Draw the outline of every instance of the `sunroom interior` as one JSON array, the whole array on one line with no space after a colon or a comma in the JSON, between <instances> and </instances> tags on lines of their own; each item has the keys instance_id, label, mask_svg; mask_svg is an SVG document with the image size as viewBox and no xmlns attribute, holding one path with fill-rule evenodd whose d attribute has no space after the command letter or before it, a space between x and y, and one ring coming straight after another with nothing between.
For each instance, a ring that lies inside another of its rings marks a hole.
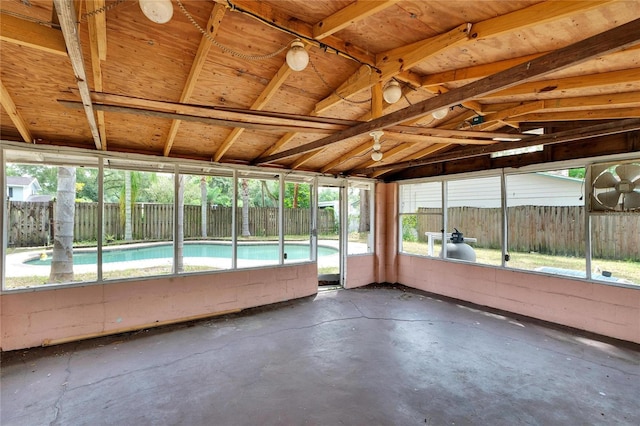
<instances>
[{"instance_id":1,"label":"sunroom interior","mask_svg":"<svg viewBox=\"0 0 640 426\"><path fill-rule=\"evenodd\" d=\"M214 316L314 295L322 283L350 289L374 283L396 284L633 343L640 343L640 27L638 1L378 1L8 0L1 3L2 104L1 118L2 276L0 348L4 351L56 344ZM35 176L47 201L12 200L12 177ZM452 255L464 246L472 258Z\"/></svg>"}]
</instances>

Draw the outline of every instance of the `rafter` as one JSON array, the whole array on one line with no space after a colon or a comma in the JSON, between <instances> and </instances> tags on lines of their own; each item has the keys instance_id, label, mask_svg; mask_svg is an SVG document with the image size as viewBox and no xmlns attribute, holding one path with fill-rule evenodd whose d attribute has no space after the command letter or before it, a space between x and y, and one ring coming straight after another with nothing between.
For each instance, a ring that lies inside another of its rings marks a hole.
<instances>
[{"instance_id":1,"label":"rafter","mask_svg":"<svg viewBox=\"0 0 640 426\"><path fill-rule=\"evenodd\" d=\"M478 98L496 91L513 86L521 82L529 81L587 60L605 53L619 50L629 45L637 44L640 39L640 18L628 23L588 38L528 62L469 84L436 97L421 102L374 120L360 124L322 139L263 158L256 163L261 164L303 153L378 129L390 126L428 114L440 108L453 106L472 98Z\"/></svg>"},{"instance_id":2,"label":"rafter","mask_svg":"<svg viewBox=\"0 0 640 426\"><path fill-rule=\"evenodd\" d=\"M27 124L21 115L8 91L1 80L0 83L0 103L7 113L25 142L30 143L34 140Z\"/></svg>"},{"instance_id":3,"label":"rafter","mask_svg":"<svg viewBox=\"0 0 640 426\"><path fill-rule=\"evenodd\" d=\"M103 92L103 82L101 62L107 59L106 18L104 13L97 14L89 14L87 19L90 44L90 48L94 90L99 92ZM104 150L107 150L106 125L104 111L97 111L96 116L98 129ZM100 9L104 6L104 0L87 0L87 9L89 13Z\"/></svg>"},{"instance_id":4,"label":"rafter","mask_svg":"<svg viewBox=\"0 0 640 426\"><path fill-rule=\"evenodd\" d=\"M259 17L265 21L272 23L288 32L299 35L308 40L313 40L313 26L291 16L277 9L265 2L250 0L233 0L233 10L241 13L246 12ZM358 60L365 63L373 63L376 57L367 50L354 45L333 35L330 35L322 39L323 44L352 56ZM213 0L217 3L227 6L229 2L226 0Z\"/></svg>"},{"instance_id":5,"label":"rafter","mask_svg":"<svg viewBox=\"0 0 640 426\"><path fill-rule=\"evenodd\" d=\"M561 93L566 90L573 90L614 85L619 84L627 84L640 82L640 74L637 68L623 70L555 79L535 81L525 83L503 90L502 90L475 98L479 100L518 95L550 93Z\"/></svg>"},{"instance_id":6,"label":"rafter","mask_svg":"<svg viewBox=\"0 0 640 426\"><path fill-rule=\"evenodd\" d=\"M182 92L180 99L180 103L187 103L192 94L199 76L204 66L211 44L206 35L201 36L200 43L191 67L190 72ZM206 28L207 34L212 37L216 36L225 13L225 7L219 4L215 4L211 11ZM180 120L173 120L164 145L163 156L169 156L172 147L180 125Z\"/></svg>"},{"instance_id":7,"label":"rafter","mask_svg":"<svg viewBox=\"0 0 640 426\"><path fill-rule=\"evenodd\" d=\"M12 43L58 55L67 56L67 52L64 37L60 30L41 25L37 23L21 19L5 13L0 13L0 40L7 42Z\"/></svg>"},{"instance_id":8,"label":"rafter","mask_svg":"<svg viewBox=\"0 0 640 426\"><path fill-rule=\"evenodd\" d=\"M539 112L527 114L511 118L504 120L515 123L530 121L540 122L549 121L580 120L616 119L631 118L640 118L640 108L636 107L628 108L595 109L574 111L561 111Z\"/></svg>"},{"instance_id":9,"label":"rafter","mask_svg":"<svg viewBox=\"0 0 640 426\"><path fill-rule=\"evenodd\" d=\"M536 145L549 145L615 134L631 132L640 130L640 119L628 119L616 122L610 122L586 127L582 127L561 132L545 135L532 139L513 142L505 142L500 144L481 147L472 147L465 150L431 156L420 160L413 160L400 162L384 167L373 167L360 169L351 171L352 174L363 174L368 175L379 170L399 170L429 164L434 164L454 160L485 156L498 151L521 148Z\"/></svg>"},{"instance_id":10,"label":"rafter","mask_svg":"<svg viewBox=\"0 0 640 426\"><path fill-rule=\"evenodd\" d=\"M547 111L556 110L568 110L587 109L595 107L607 107L611 108L626 107L640 107L640 90L634 92L630 92L603 94L599 95L549 99L545 99L541 101L544 105L543 109ZM486 112L495 112L514 107L520 104L509 103L487 104L483 106Z\"/></svg>"},{"instance_id":11,"label":"rafter","mask_svg":"<svg viewBox=\"0 0 640 426\"><path fill-rule=\"evenodd\" d=\"M450 146L449 144L443 143L436 143L419 151L404 159L403 160L409 159L414 160L422 158L428 155L430 155L442 150ZM392 168L378 167L375 172L371 173L369 176L373 178L377 178L393 170Z\"/></svg>"},{"instance_id":12,"label":"rafter","mask_svg":"<svg viewBox=\"0 0 640 426\"><path fill-rule=\"evenodd\" d=\"M251 106L250 109L255 110L260 110L265 107L286 80L292 71L285 61L276 73ZM224 155L232 145L240 136L243 133L244 129L236 128L227 137L223 142L213 157L213 161L220 161ZM309 50L312 47L309 45L305 45L305 49Z\"/></svg>"},{"instance_id":13,"label":"rafter","mask_svg":"<svg viewBox=\"0 0 640 426\"><path fill-rule=\"evenodd\" d=\"M103 150L103 145L100 138L100 133L95 118L88 85L79 35L76 25L77 21L76 13L73 2L61 0L54 0L55 8L57 12L65 42L78 87L87 120L93 139L95 145L98 150Z\"/></svg>"},{"instance_id":14,"label":"rafter","mask_svg":"<svg viewBox=\"0 0 640 426\"><path fill-rule=\"evenodd\" d=\"M372 15L377 13L397 3L399 0L361 0L353 3L320 21L313 26L313 37L317 39L326 37Z\"/></svg>"},{"instance_id":15,"label":"rafter","mask_svg":"<svg viewBox=\"0 0 640 426\"><path fill-rule=\"evenodd\" d=\"M468 36L469 24L462 24L450 31L433 37L379 54L376 60L376 67L382 70L380 74L366 66L360 67L358 71L348 79L332 94L318 103L314 109L314 113L320 113L362 90L369 88L378 82L385 81L446 49L467 40Z\"/></svg>"}]
</instances>

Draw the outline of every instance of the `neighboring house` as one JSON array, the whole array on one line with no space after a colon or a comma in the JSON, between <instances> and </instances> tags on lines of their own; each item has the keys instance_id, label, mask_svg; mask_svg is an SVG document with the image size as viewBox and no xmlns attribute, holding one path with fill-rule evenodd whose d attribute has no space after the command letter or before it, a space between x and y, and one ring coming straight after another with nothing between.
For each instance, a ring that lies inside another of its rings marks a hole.
<instances>
[{"instance_id":1,"label":"neighboring house","mask_svg":"<svg viewBox=\"0 0 640 426\"><path fill-rule=\"evenodd\" d=\"M42 189L37 179L29 176L6 176L7 190L7 196L10 201L32 201L47 202L51 200L53 196L47 195L38 195L38 192Z\"/></svg>"},{"instance_id":2,"label":"neighboring house","mask_svg":"<svg viewBox=\"0 0 640 426\"><path fill-rule=\"evenodd\" d=\"M526 174L508 175L506 185L507 202L509 207L526 205L545 206L584 206L584 187L583 180L555 174L545 173L528 173ZM497 208L501 207L500 190L500 179L496 177L458 181L449 181L448 186L448 207L462 207ZM441 208L440 193L441 186L439 182L432 186L416 185L410 185L401 190L410 192L410 197L402 197L410 201L401 207L403 212L416 212L418 207L435 208Z\"/></svg>"}]
</instances>

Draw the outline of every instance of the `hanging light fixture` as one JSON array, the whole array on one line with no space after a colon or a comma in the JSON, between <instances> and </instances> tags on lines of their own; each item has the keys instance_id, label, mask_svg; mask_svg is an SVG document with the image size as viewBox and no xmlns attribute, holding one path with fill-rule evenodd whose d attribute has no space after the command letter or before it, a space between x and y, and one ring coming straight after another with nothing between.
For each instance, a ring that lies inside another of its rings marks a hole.
<instances>
[{"instance_id":1,"label":"hanging light fixture","mask_svg":"<svg viewBox=\"0 0 640 426\"><path fill-rule=\"evenodd\" d=\"M377 162L381 160L383 156L383 152L380 152L381 146L380 138L383 136L384 132L380 130L376 130L378 131L369 132L372 137L374 141L372 147L373 151L371 155L372 160Z\"/></svg>"},{"instance_id":2,"label":"hanging light fixture","mask_svg":"<svg viewBox=\"0 0 640 426\"><path fill-rule=\"evenodd\" d=\"M393 104L399 100L402 96L402 92L401 88L399 84L396 80L393 79L388 82L383 90L383 97L386 102L390 104Z\"/></svg>"},{"instance_id":3,"label":"hanging light fixture","mask_svg":"<svg viewBox=\"0 0 640 426\"><path fill-rule=\"evenodd\" d=\"M289 67L294 71L301 71L305 69L308 64L309 60L309 55L300 39L296 39L291 43L291 47L286 56L286 61Z\"/></svg>"},{"instance_id":4,"label":"hanging light fixture","mask_svg":"<svg viewBox=\"0 0 640 426\"><path fill-rule=\"evenodd\" d=\"M432 116L436 119L441 119L447 116L449 109L450 108L446 107L432 112Z\"/></svg>"},{"instance_id":5,"label":"hanging light fixture","mask_svg":"<svg viewBox=\"0 0 640 426\"><path fill-rule=\"evenodd\" d=\"M167 23L171 20L173 13L173 6L170 0L139 0L139 5L144 15L150 20L156 23L161 24Z\"/></svg>"}]
</instances>

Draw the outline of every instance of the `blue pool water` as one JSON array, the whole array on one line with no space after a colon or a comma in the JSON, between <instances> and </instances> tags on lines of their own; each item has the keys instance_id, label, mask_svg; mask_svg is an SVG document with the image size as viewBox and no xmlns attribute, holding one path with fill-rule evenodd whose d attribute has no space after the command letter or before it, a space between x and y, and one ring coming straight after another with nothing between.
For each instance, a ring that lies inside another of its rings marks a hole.
<instances>
[{"instance_id":1,"label":"blue pool water","mask_svg":"<svg viewBox=\"0 0 640 426\"><path fill-rule=\"evenodd\" d=\"M173 244L163 244L141 247L111 249L107 248L103 249L103 263L121 262L163 258L169 259L173 258ZM232 258L232 248L231 244L211 243L184 243L184 257ZM277 243L266 243L262 244L248 244L238 245L238 259L247 260L254 260L277 261L279 257L279 248ZM310 259L310 246L301 244L284 244L284 250L287 260ZM97 251L76 251L73 255L73 264L82 265L97 264ZM51 254L49 253L46 259L39 258L30 260L24 263L31 265L51 265ZM337 253L337 249L322 246L318 246L318 257Z\"/></svg>"}]
</instances>

